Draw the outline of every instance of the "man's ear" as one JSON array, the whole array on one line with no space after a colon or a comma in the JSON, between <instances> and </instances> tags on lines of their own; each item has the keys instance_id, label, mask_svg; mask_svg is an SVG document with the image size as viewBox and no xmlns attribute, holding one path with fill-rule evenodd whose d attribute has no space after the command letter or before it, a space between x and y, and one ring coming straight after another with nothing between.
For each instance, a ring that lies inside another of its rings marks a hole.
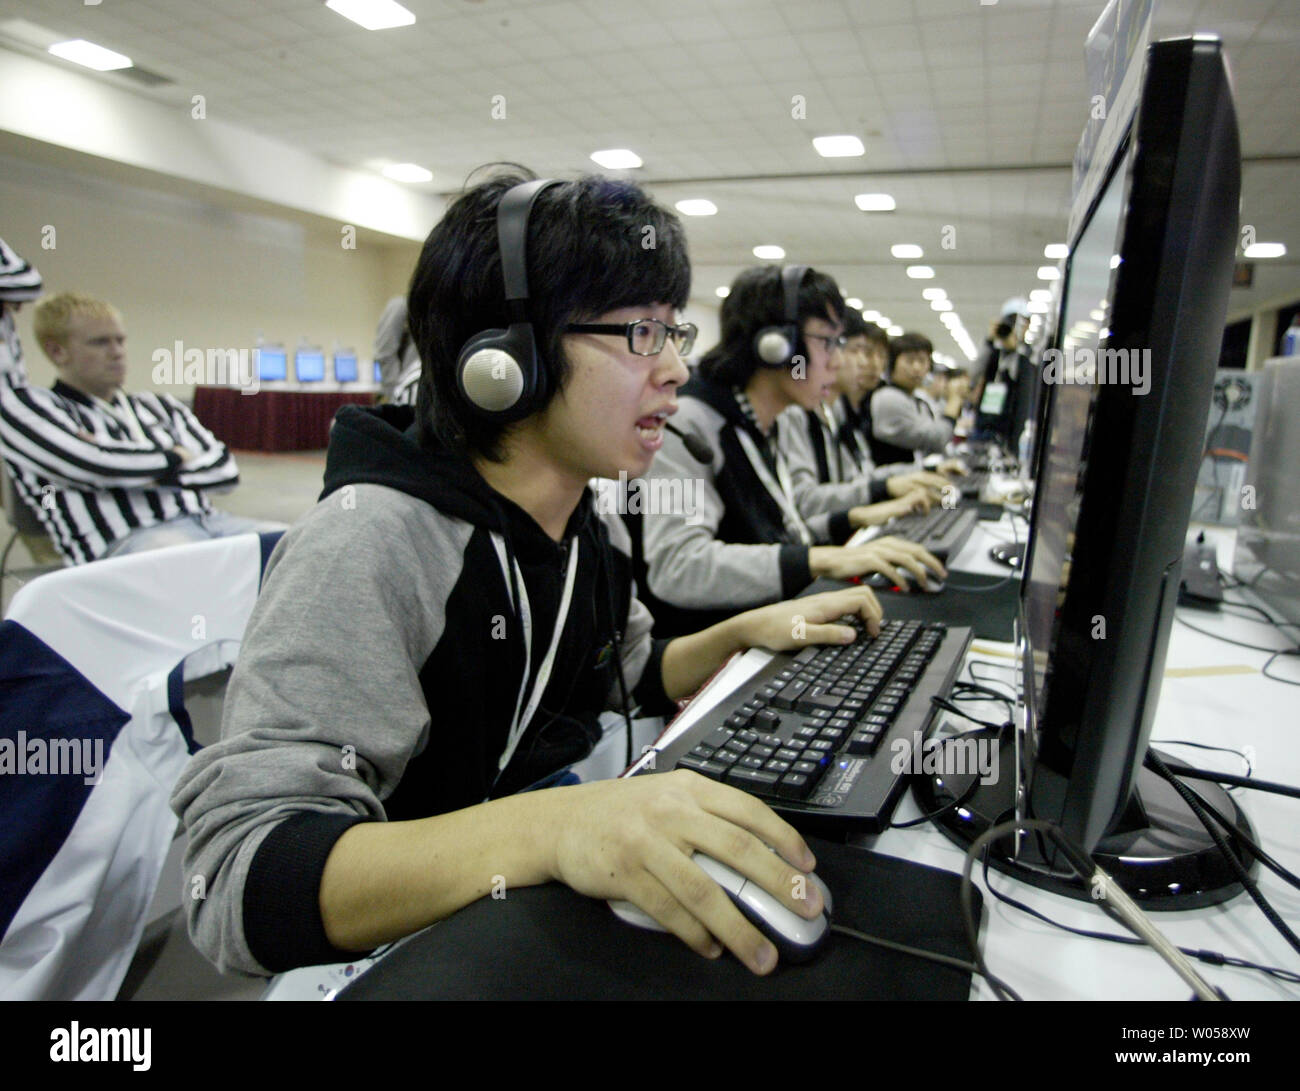
<instances>
[{"instance_id":1,"label":"man's ear","mask_svg":"<svg viewBox=\"0 0 1300 1091\"><path fill-rule=\"evenodd\" d=\"M67 347L52 338L46 340L42 345L43 350L55 367L61 369L66 364L68 357Z\"/></svg>"}]
</instances>

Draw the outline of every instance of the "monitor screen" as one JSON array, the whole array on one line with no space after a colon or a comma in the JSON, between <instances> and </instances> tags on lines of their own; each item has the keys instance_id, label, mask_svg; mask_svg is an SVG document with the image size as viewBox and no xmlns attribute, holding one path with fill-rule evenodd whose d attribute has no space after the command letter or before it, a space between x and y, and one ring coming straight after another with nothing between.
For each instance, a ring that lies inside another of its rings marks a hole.
<instances>
[{"instance_id":1,"label":"monitor screen","mask_svg":"<svg viewBox=\"0 0 1300 1091\"><path fill-rule=\"evenodd\" d=\"M380 362L376 360L373 366L373 380L376 385L382 383L382 371Z\"/></svg>"},{"instance_id":2,"label":"monitor screen","mask_svg":"<svg viewBox=\"0 0 1300 1091\"><path fill-rule=\"evenodd\" d=\"M1103 191L1097 206L1071 254L1069 287L1060 314L1060 374L1047 412L1046 429L1038 474L1034 531L1023 588L1026 634L1033 653L1032 678L1025 678L1032 708L1044 708L1060 638L1060 604L1064 601L1070 580L1072 551L1086 469L1088 440L1098 386L1095 373L1091 381L1079 382L1086 349L1095 353L1102 341L1125 206L1125 190L1132 156L1127 154Z\"/></svg>"},{"instance_id":3,"label":"monitor screen","mask_svg":"<svg viewBox=\"0 0 1300 1091\"><path fill-rule=\"evenodd\" d=\"M358 378L358 361L355 353L337 352L334 356L334 375L337 383L355 383Z\"/></svg>"},{"instance_id":4,"label":"monitor screen","mask_svg":"<svg viewBox=\"0 0 1300 1091\"><path fill-rule=\"evenodd\" d=\"M325 359L323 351L316 349L298 350L295 355L295 377L300 382L318 382L324 380L325 366Z\"/></svg>"},{"instance_id":5,"label":"monitor screen","mask_svg":"<svg viewBox=\"0 0 1300 1091\"><path fill-rule=\"evenodd\" d=\"M287 354L284 348L276 346L268 346L257 349L259 381L266 382L285 381L287 377Z\"/></svg>"}]
</instances>

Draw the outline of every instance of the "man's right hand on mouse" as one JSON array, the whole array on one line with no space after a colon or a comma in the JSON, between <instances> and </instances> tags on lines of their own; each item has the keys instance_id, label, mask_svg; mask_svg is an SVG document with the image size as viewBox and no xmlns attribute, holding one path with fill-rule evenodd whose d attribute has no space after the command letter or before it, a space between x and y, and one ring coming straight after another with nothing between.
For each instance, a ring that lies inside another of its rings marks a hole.
<instances>
[{"instance_id":1,"label":"man's right hand on mouse","mask_svg":"<svg viewBox=\"0 0 1300 1091\"><path fill-rule=\"evenodd\" d=\"M724 946L756 974L766 974L776 966L777 950L736 908L722 888L690 859L695 850L710 856L755 881L801 917L814 920L823 910L821 894L805 877L815 869L816 859L798 832L755 797L685 770L667 774L593 783L546 791L547 803L560 811L540 829L553 830L552 877L593 898L630 900L702 956L718 958Z\"/></svg>"}]
</instances>

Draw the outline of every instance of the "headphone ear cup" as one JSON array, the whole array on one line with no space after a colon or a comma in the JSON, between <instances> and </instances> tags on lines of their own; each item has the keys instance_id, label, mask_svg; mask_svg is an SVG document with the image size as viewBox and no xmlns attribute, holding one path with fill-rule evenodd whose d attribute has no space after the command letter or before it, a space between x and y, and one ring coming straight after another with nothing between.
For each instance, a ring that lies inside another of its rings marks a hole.
<instances>
[{"instance_id":1,"label":"headphone ear cup","mask_svg":"<svg viewBox=\"0 0 1300 1091\"><path fill-rule=\"evenodd\" d=\"M457 366L458 386L470 406L489 416L507 421L519 419L534 411L542 397L544 386L531 327L526 324L512 324L507 330L494 329L483 331L470 339L462 349Z\"/></svg>"},{"instance_id":2,"label":"headphone ear cup","mask_svg":"<svg viewBox=\"0 0 1300 1091\"><path fill-rule=\"evenodd\" d=\"M794 354L795 346L788 327L772 326L759 331L754 340L755 353L763 364L775 367L784 366Z\"/></svg>"}]
</instances>

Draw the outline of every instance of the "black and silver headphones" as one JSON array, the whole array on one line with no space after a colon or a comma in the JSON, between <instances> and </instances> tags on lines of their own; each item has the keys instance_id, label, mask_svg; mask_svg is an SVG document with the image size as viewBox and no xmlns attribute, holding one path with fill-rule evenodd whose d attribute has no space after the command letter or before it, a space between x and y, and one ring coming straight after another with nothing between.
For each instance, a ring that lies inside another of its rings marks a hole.
<instances>
[{"instance_id":1,"label":"black and silver headphones","mask_svg":"<svg viewBox=\"0 0 1300 1091\"><path fill-rule=\"evenodd\" d=\"M506 302L508 329L487 329L469 338L458 355L456 376L458 388L471 408L491 418L509 423L524 418L545 404L550 395L548 372L540 359L528 308L529 293L526 269L527 230L532 205L543 190L561 182L553 179L539 179L516 185L503 195L497 209L497 232Z\"/></svg>"},{"instance_id":2,"label":"black and silver headphones","mask_svg":"<svg viewBox=\"0 0 1300 1091\"><path fill-rule=\"evenodd\" d=\"M810 268L805 265L794 265L783 268L781 276L784 305L782 324L763 327L754 335L753 344L754 352L761 364L771 367L786 367L797 353L801 341L798 323L798 294L803 280Z\"/></svg>"}]
</instances>

